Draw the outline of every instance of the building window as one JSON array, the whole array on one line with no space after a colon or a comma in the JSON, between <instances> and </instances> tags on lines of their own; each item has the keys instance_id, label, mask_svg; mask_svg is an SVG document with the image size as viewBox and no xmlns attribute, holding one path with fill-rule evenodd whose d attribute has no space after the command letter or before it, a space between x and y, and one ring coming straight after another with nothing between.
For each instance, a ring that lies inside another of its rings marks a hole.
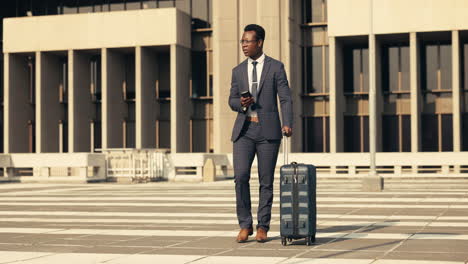
<instances>
[{"instance_id":1,"label":"building window","mask_svg":"<svg viewBox=\"0 0 468 264\"><path fill-rule=\"evenodd\" d=\"M423 112L421 118L422 151L453 151L453 145L452 101L452 94L451 90L452 84L452 63L451 44L447 42L423 42L421 52L421 75L423 99Z\"/></svg>"},{"instance_id":2,"label":"building window","mask_svg":"<svg viewBox=\"0 0 468 264\"><path fill-rule=\"evenodd\" d=\"M461 94L462 98L462 116L461 114L462 122L462 129L461 133L462 141L462 146L461 151L468 151L468 40L465 36L463 39L463 47L462 51L463 55L463 59L461 60L462 66L461 64L462 72L462 81L463 89Z\"/></svg>"},{"instance_id":3,"label":"building window","mask_svg":"<svg viewBox=\"0 0 468 264\"><path fill-rule=\"evenodd\" d=\"M345 130L346 131L344 141L344 148L345 152L369 152L369 123L368 116L349 116L344 116L344 120Z\"/></svg>"},{"instance_id":4,"label":"building window","mask_svg":"<svg viewBox=\"0 0 468 264\"><path fill-rule=\"evenodd\" d=\"M330 150L329 126L329 116L325 117L304 117L304 131L303 136L304 134L304 152L329 152Z\"/></svg>"},{"instance_id":5,"label":"building window","mask_svg":"<svg viewBox=\"0 0 468 264\"><path fill-rule=\"evenodd\" d=\"M382 119L382 149L386 152L407 152L411 151L411 128L410 95L409 50L408 43L398 43L400 44L383 45L382 50L382 85L384 101L384 113Z\"/></svg>"},{"instance_id":6,"label":"building window","mask_svg":"<svg viewBox=\"0 0 468 264\"><path fill-rule=\"evenodd\" d=\"M201 29L194 29L192 35L192 66L191 91L193 111L190 121L190 152L213 152L213 113L212 109L213 105L213 74L212 37L211 30Z\"/></svg>"},{"instance_id":7,"label":"building window","mask_svg":"<svg viewBox=\"0 0 468 264\"><path fill-rule=\"evenodd\" d=\"M327 0L304 0L303 3L303 20L305 24L310 23L325 23L327 20Z\"/></svg>"},{"instance_id":8,"label":"building window","mask_svg":"<svg viewBox=\"0 0 468 264\"><path fill-rule=\"evenodd\" d=\"M329 87L328 56L328 40L326 19L323 17L324 8L326 1L307 0L302 2L305 10L302 27L303 40L302 47L302 86L303 91L302 98L303 116L302 120L303 138L303 152L330 152L329 109ZM311 22L321 22L319 24Z\"/></svg>"},{"instance_id":9,"label":"building window","mask_svg":"<svg viewBox=\"0 0 468 264\"><path fill-rule=\"evenodd\" d=\"M346 103L346 110L344 114L344 128L346 132L344 139L344 148L345 152L367 152L369 149L369 129L368 106L369 76L369 63L368 50L367 46L360 46L352 45L344 48L344 61L343 65L344 79L344 92Z\"/></svg>"}]
</instances>

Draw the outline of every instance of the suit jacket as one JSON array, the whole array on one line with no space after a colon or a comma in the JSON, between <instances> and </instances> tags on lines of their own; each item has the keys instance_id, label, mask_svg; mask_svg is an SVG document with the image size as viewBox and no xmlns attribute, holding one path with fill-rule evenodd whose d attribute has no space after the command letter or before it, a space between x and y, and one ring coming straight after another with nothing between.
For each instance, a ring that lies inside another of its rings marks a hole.
<instances>
[{"instance_id":1,"label":"suit jacket","mask_svg":"<svg viewBox=\"0 0 468 264\"><path fill-rule=\"evenodd\" d=\"M281 124L279 116L277 96L279 98L281 108L283 125L288 126L292 128L293 117L291 93L283 63L266 55L257 93L256 109L263 136L268 140L277 140L282 138ZM240 95L242 91L249 91L247 67L248 60L247 59L232 70L232 79L229 100L229 105L233 111L238 112L236 120L233 128L231 140L234 142L238 139L246 119L246 112L243 111L240 101Z\"/></svg>"}]
</instances>

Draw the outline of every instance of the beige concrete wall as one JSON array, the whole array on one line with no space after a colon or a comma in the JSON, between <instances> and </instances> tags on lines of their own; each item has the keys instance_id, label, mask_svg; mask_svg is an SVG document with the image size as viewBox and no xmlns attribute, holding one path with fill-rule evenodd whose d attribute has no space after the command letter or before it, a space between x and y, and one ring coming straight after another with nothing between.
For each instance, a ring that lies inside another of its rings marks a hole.
<instances>
[{"instance_id":1,"label":"beige concrete wall","mask_svg":"<svg viewBox=\"0 0 468 264\"><path fill-rule=\"evenodd\" d=\"M29 143L28 120L35 120L35 106L29 103L29 96L28 69L25 54L10 54L6 53L4 56L4 137L4 153L24 153L29 152Z\"/></svg>"},{"instance_id":2,"label":"beige concrete wall","mask_svg":"<svg viewBox=\"0 0 468 264\"><path fill-rule=\"evenodd\" d=\"M373 30L375 34L380 34L406 32L447 31L455 29L464 29L468 28L468 21L465 16L468 12L468 2L464 0L355 0L350 1L336 0L328 0L328 10L329 30L328 32L330 36L341 36L364 35L369 33L370 11L370 7L372 2L373 18Z\"/></svg>"},{"instance_id":3,"label":"beige concrete wall","mask_svg":"<svg viewBox=\"0 0 468 264\"><path fill-rule=\"evenodd\" d=\"M90 74L90 61L92 54L80 51L69 51L69 111L69 152L87 152L92 151L91 142L91 132L90 121L96 118L95 106L92 102L90 92L91 77Z\"/></svg>"},{"instance_id":4,"label":"beige concrete wall","mask_svg":"<svg viewBox=\"0 0 468 264\"><path fill-rule=\"evenodd\" d=\"M123 134L122 123L127 114L127 104L124 102L122 92L122 84L124 80L125 72L125 60L123 55L114 50L106 49L102 49L102 107L103 111L102 128L102 148L123 148Z\"/></svg>"},{"instance_id":5,"label":"beige concrete wall","mask_svg":"<svg viewBox=\"0 0 468 264\"><path fill-rule=\"evenodd\" d=\"M59 95L60 75L62 70L59 56L51 53L43 52L36 52L36 119L37 123L36 130L36 153L59 152L59 120L66 120L63 106L59 101Z\"/></svg>"},{"instance_id":6,"label":"beige concrete wall","mask_svg":"<svg viewBox=\"0 0 468 264\"><path fill-rule=\"evenodd\" d=\"M158 109L156 105L156 92L155 94L156 83L159 77L158 70L158 60L155 52L148 48L137 47L136 50L136 148L156 148L155 125Z\"/></svg>"},{"instance_id":7,"label":"beige concrete wall","mask_svg":"<svg viewBox=\"0 0 468 264\"><path fill-rule=\"evenodd\" d=\"M61 15L25 17L4 19L4 43L3 48L4 52L46 51L59 50L109 48L136 46L144 46L177 44L186 47L190 47L191 29L190 16L174 8L164 8L162 9L151 9L113 12Z\"/></svg>"},{"instance_id":8,"label":"beige concrete wall","mask_svg":"<svg viewBox=\"0 0 468 264\"><path fill-rule=\"evenodd\" d=\"M230 140L231 132L236 115L228 106L229 91L231 86L231 80L232 68L236 66L240 61L240 50L238 42L240 34L238 14L239 6L238 0L213 0L213 73L214 77L213 84L213 115L214 151L217 153L225 153L232 152L232 144Z\"/></svg>"},{"instance_id":9,"label":"beige concrete wall","mask_svg":"<svg viewBox=\"0 0 468 264\"><path fill-rule=\"evenodd\" d=\"M192 108L189 91L190 81L190 69L191 65L190 58L191 55L190 50L184 47L175 45L171 45L170 49L171 59L170 67L171 85L171 153L182 152L190 152L190 117L192 113Z\"/></svg>"}]
</instances>

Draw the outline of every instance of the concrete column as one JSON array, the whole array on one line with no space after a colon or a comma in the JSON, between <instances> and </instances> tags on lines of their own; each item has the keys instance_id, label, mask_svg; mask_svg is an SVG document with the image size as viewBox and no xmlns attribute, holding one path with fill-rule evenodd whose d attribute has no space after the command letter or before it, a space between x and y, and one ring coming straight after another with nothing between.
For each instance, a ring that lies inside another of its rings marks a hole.
<instances>
[{"instance_id":1,"label":"concrete column","mask_svg":"<svg viewBox=\"0 0 468 264\"><path fill-rule=\"evenodd\" d=\"M96 116L94 104L92 102L90 87L91 83L90 64L91 55L83 52L70 50L68 53L69 55L69 106L69 152L92 152L93 146L91 146L91 121Z\"/></svg>"},{"instance_id":2,"label":"concrete column","mask_svg":"<svg viewBox=\"0 0 468 264\"><path fill-rule=\"evenodd\" d=\"M341 43L338 42L335 37L329 37L329 59L330 93L330 153L344 152L344 142L343 138L344 134L344 122L343 114L346 106L345 105L343 90L344 85L343 80L344 76L342 67L343 63L343 49Z\"/></svg>"},{"instance_id":3,"label":"concrete column","mask_svg":"<svg viewBox=\"0 0 468 264\"><path fill-rule=\"evenodd\" d=\"M192 106L189 93L190 77L190 49L174 44L170 46L170 64L171 108L171 153L188 152L190 151L190 116L192 112Z\"/></svg>"},{"instance_id":4,"label":"concrete column","mask_svg":"<svg viewBox=\"0 0 468 264\"><path fill-rule=\"evenodd\" d=\"M232 142L230 141L231 131L237 114L231 110L228 105L228 100L231 84L231 80L232 68L236 66L240 60L240 48L238 41L241 36L238 17L239 9L239 0L213 0L213 89L213 119L214 153L227 153L232 152Z\"/></svg>"},{"instance_id":5,"label":"concrete column","mask_svg":"<svg viewBox=\"0 0 468 264\"><path fill-rule=\"evenodd\" d=\"M125 65L123 56L114 51L104 48L102 50L102 131L102 148L123 148L123 131L122 124L126 115L126 108L127 106L123 99L122 85L124 80L125 72L124 64Z\"/></svg>"},{"instance_id":6,"label":"concrete column","mask_svg":"<svg viewBox=\"0 0 468 264\"><path fill-rule=\"evenodd\" d=\"M42 52L36 52L36 125L36 153L59 152L59 120L65 120L64 106L59 102L59 90L60 80L59 80L62 69L59 57L53 54Z\"/></svg>"},{"instance_id":7,"label":"concrete column","mask_svg":"<svg viewBox=\"0 0 468 264\"><path fill-rule=\"evenodd\" d=\"M281 38L284 42L281 43L281 56L283 63L285 63L292 95L293 105L293 135L291 141L291 152L303 152L303 122L302 115L303 104L301 95L303 91L302 76L303 73L302 68L302 33L300 25L302 24L302 10L300 1L291 1L281 1L281 16L280 20L282 29L281 32Z\"/></svg>"},{"instance_id":8,"label":"concrete column","mask_svg":"<svg viewBox=\"0 0 468 264\"><path fill-rule=\"evenodd\" d=\"M29 152L29 144L30 138L28 128L28 121L35 121L35 109L34 102L30 101L34 97L29 89L30 83L30 79L27 61L27 55L23 54L22 55L5 53L4 56L4 153L25 153ZM30 56L35 57L32 53ZM33 87L36 84L32 83Z\"/></svg>"},{"instance_id":9,"label":"concrete column","mask_svg":"<svg viewBox=\"0 0 468 264\"><path fill-rule=\"evenodd\" d=\"M158 64L156 54L148 48L136 47L136 57L135 55L136 63L136 109L136 148L156 148L155 127L155 123L157 114L156 101L156 85L158 78Z\"/></svg>"},{"instance_id":10,"label":"concrete column","mask_svg":"<svg viewBox=\"0 0 468 264\"><path fill-rule=\"evenodd\" d=\"M460 46L459 31L455 30L452 33L452 109L453 117L452 115L453 125L453 151L457 152L461 151L461 129L462 131L461 124L462 126L461 117L461 107L462 95L461 90L460 65L461 58L460 51Z\"/></svg>"},{"instance_id":11,"label":"concrete column","mask_svg":"<svg viewBox=\"0 0 468 264\"><path fill-rule=\"evenodd\" d=\"M421 138L420 134L421 120L421 101L420 84L419 55L419 43L416 32L410 32L410 90L411 112L411 152L419 152L421 149Z\"/></svg>"}]
</instances>

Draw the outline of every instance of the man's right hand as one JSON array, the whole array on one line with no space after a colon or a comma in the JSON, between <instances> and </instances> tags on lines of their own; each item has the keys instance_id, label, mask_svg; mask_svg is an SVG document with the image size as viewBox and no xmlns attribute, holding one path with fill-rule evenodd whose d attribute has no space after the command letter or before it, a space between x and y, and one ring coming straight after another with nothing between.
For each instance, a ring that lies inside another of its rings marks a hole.
<instances>
[{"instance_id":1,"label":"man's right hand","mask_svg":"<svg viewBox=\"0 0 468 264\"><path fill-rule=\"evenodd\" d=\"M244 107L248 107L254 103L254 101L253 97L242 97L240 98L241 102L241 105Z\"/></svg>"}]
</instances>

